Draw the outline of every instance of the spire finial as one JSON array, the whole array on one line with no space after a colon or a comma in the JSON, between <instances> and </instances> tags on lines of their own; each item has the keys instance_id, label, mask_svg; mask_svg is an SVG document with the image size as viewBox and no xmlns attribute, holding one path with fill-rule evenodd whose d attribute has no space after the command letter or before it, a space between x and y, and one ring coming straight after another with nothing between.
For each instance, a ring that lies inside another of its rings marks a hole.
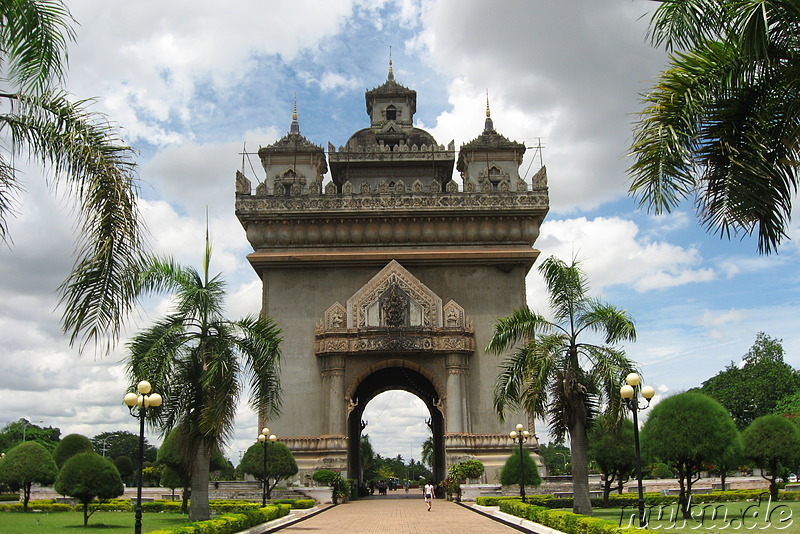
<instances>
[{"instance_id":1,"label":"spire finial","mask_svg":"<svg viewBox=\"0 0 800 534\"><path fill-rule=\"evenodd\" d=\"M290 129L290 134L299 134L300 132L299 124L298 122L297 103L296 92L294 96L294 101L292 117L292 121Z\"/></svg>"},{"instance_id":2,"label":"spire finial","mask_svg":"<svg viewBox=\"0 0 800 534\"><path fill-rule=\"evenodd\" d=\"M494 130L493 123L491 116L490 108L489 103L488 88L486 91L486 114L485 127L484 131L488 132Z\"/></svg>"},{"instance_id":3,"label":"spire finial","mask_svg":"<svg viewBox=\"0 0 800 534\"><path fill-rule=\"evenodd\" d=\"M388 80L394 80L393 68L392 57L391 44L390 46L389 63Z\"/></svg>"}]
</instances>

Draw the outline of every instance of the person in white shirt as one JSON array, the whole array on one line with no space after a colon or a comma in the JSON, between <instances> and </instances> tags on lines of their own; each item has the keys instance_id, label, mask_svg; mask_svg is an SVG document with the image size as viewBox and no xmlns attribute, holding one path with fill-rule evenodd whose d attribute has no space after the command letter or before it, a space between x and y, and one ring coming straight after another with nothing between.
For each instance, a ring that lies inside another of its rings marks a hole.
<instances>
[{"instance_id":1,"label":"person in white shirt","mask_svg":"<svg viewBox=\"0 0 800 534\"><path fill-rule=\"evenodd\" d=\"M427 505L428 511L431 511L432 501L435 497L434 490L434 486L429 482L424 486L423 493L424 497L424 501Z\"/></svg>"}]
</instances>

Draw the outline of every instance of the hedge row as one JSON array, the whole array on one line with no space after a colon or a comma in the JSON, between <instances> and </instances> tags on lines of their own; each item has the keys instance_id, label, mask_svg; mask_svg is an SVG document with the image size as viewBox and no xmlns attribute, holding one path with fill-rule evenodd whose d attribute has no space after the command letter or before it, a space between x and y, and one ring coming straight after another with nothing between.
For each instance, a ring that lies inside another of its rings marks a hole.
<instances>
[{"instance_id":1,"label":"hedge row","mask_svg":"<svg viewBox=\"0 0 800 534\"><path fill-rule=\"evenodd\" d=\"M768 494L767 490L754 489L752 490L740 490L718 491L708 494L692 494L692 502L698 504L721 502L746 501L754 501L766 498ZM526 498L527 503L548 508L570 508L574 505L572 498L556 497L549 495L533 495ZM610 494L609 499L609 507L614 508L638 506L638 494ZM654 492L644 494L645 504L648 506L671 505L678 502L678 495L664 495ZM476 499L477 504L485 506L498 506L505 501L519 501L519 496L495 497L488 497L484 496ZM800 500L800 492L789 492L781 491L778 498L785 501ZM594 508L604 508L602 499L594 497L591 501Z\"/></svg>"},{"instance_id":2,"label":"hedge row","mask_svg":"<svg viewBox=\"0 0 800 534\"><path fill-rule=\"evenodd\" d=\"M255 509L261 508L261 503L237 500L210 500L210 509L218 513L239 513ZM177 513L181 512L181 502L156 500L151 502L142 502L142 510L146 513L171 512ZM77 509L69 504L57 503L51 499L49 500L34 500L29 502L29 509L34 509L46 512L55 512L72 511ZM111 511L134 511L135 505L128 499L115 499L94 505L98 510ZM312 499L281 499L273 503L288 505L292 508L300 509L313 507L316 502ZM23 512L23 504L20 502L5 504L0 504L0 512ZM78 503L77 508L81 507Z\"/></svg>"},{"instance_id":3,"label":"hedge row","mask_svg":"<svg viewBox=\"0 0 800 534\"><path fill-rule=\"evenodd\" d=\"M529 520L568 534L620 534L624 532L616 523L598 518L590 517L563 511L555 510L542 506L525 503L518 499L508 499L499 502L500 510L506 513Z\"/></svg>"},{"instance_id":4,"label":"hedge row","mask_svg":"<svg viewBox=\"0 0 800 534\"><path fill-rule=\"evenodd\" d=\"M276 504L246 510L239 513L228 513L210 520L189 523L183 526L153 531L148 534L233 534L260 524L268 522L287 515L291 508L291 504Z\"/></svg>"}]
</instances>

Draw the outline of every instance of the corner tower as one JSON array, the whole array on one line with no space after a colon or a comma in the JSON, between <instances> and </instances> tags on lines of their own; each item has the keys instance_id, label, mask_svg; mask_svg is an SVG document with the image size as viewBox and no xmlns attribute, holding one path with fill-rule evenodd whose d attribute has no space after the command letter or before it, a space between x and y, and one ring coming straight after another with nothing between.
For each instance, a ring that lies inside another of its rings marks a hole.
<instances>
[{"instance_id":1,"label":"corner tower","mask_svg":"<svg viewBox=\"0 0 800 534\"><path fill-rule=\"evenodd\" d=\"M263 311L283 328L281 381L284 391L282 416L266 422L293 451L303 475L321 467L343 469L349 478L360 479L359 440L365 425L380 425L380 421L361 421L365 406L379 393L398 388L419 396L430 413L429 423L434 437L434 474L441 481L449 464L469 458L479 458L487 467L487 480L492 482L509 452L507 433L492 410L492 393L501 358L484 353L495 321L526 303L525 277L540 252L532 248L549 206L544 169L530 185L517 173L525 147L496 133L489 116L482 135L462 147L457 159L462 185L451 179L456 158L453 141L445 149L427 132L413 126L417 93L395 82L391 66L385 83L365 93L370 126L357 131L337 150L329 142L328 155L331 178L322 188L322 176L327 168L320 149L295 132L259 151L267 178L253 193L249 180L237 172L236 213L254 250L247 258L263 282Z\"/></svg>"}]
</instances>

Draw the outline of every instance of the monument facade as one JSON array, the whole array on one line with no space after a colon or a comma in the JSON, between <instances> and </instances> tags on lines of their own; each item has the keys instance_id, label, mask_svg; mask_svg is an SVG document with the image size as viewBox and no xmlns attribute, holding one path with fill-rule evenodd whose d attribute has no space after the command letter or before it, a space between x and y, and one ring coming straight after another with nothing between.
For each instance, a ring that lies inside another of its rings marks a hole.
<instances>
[{"instance_id":1,"label":"monument facade","mask_svg":"<svg viewBox=\"0 0 800 534\"><path fill-rule=\"evenodd\" d=\"M434 473L437 481L444 479L449 464L474 457L485 463L489 483L512 451L507 432L514 426L500 423L493 409L492 395L501 357L484 353L495 322L526 303L525 277L539 254L533 247L549 205L546 170L542 167L528 184L518 173L526 147L496 132L487 106L483 132L456 152L453 142L442 146L425 130L413 127L417 92L396 82L390 65L386 82L365 94L369 123L338 148L329 143L327 151L301 135L296 110L287 136L258 151L267 178L255 186L240 172L236 178L236 213L254 250L247 258L263 283L262 311L283 328L281 383L284 391L282 414L275 420L259 422L271 428L294 453L303 477L319 468L340 469L347 478L361 478L359 448L365 406L377 395L388 390L405 390L419 397L427 407L434 441ZM453 179L454 166L460 173L460 184Z\"/></svg>"}]
</instances>

